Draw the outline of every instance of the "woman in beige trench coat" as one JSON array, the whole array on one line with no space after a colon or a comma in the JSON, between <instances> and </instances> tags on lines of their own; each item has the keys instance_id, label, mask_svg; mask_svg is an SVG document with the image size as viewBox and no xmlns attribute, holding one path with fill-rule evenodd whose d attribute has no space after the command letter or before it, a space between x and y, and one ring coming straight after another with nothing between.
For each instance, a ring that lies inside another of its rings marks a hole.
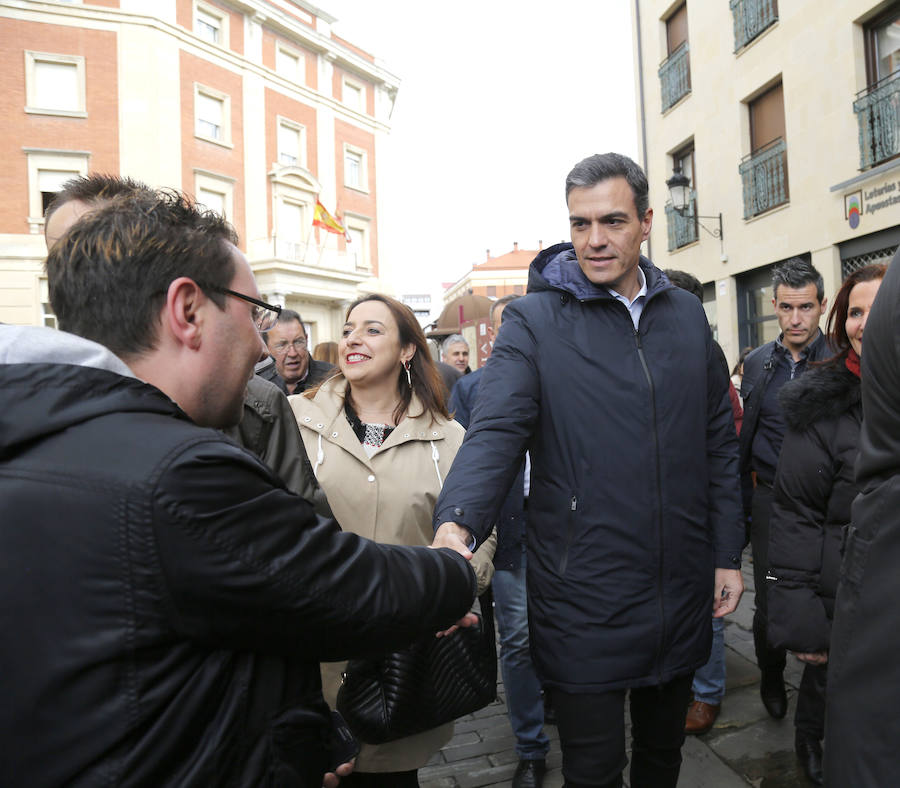
<instances>
[{"instance_id":1,"label":"woman in beige trench coat","mask_svg":"<svg viewBox=\"0 0 900 788\"><path fill-rule=\"evenodd\" d=\"M350 306L339 347L339 373L303 395L290 397L291 406L320 486L338 523L345 529L385 544L429 545L433 537L432 517L434 504L465 433L462 427L447 415L439 375L428 351L426 339L411 310L399 302L382 295L368 295ZM353 776L342 779L342 785L387 788L418 787L417 771L452 737L453 723L379 746L363 743ZM479 594L488 586L493 570L495 535L474 553L473 566L479 578ZM326 701L334 707L344 663L322 664L323 689Z\"/></svg>"}]
</instances>

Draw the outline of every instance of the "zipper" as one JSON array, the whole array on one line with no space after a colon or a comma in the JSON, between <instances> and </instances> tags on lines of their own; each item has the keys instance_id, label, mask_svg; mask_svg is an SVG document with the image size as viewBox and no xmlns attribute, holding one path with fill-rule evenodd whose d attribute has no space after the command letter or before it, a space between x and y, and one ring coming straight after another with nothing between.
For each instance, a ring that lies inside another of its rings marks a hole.
<instances>
[{"instance_id":1,"label":"zipper","mask_svg":"<svg viewBox=\"0 0 900 788\"><path fill-rule=\"evenodd\" d=\"M559 568L559 572L562 576L566 571L568 560L569 550L574 539L575 522L575 513L577 509L577 497L573 494L571 498L570 506L567 517L567 531L563 554Z\"/></svg>"},{"instance_id":2,"label":"zipper","mask_svg":"<svg viewBox=\"0 0 900 788\"><path fill-rule=\"evenodd\" d=\"M663 650L666 639L665 613L663 599L664 561L662 498L660 470L660 451L654 386L651 374L644 354L639 330L635 328L633 332L635 338L638 355L646 378L649 385L655 459L655 473L657 498L658 552L659 556L658 565L657 592L658 609L660 620L660 635L657 649L656 670L661 684Z\"/></svg>"}]
</instances>

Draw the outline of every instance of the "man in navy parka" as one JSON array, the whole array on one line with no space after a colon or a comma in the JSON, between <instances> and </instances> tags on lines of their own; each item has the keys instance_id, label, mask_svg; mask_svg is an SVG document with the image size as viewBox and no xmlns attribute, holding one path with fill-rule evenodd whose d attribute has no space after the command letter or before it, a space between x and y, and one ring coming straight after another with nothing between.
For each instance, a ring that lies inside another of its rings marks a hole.
<instances>
[{"instance_id":1,"label":"man in navy parka","mask_svg":"<svg viewBox=\"0 0 900 788\"><path fill-rule=\"evenodd\" d=\"M435 507L436 544L484 541L527 450L531 452L532 474L527 543L529 613L535 664L557 712L566 786L619 786L625 765L624 698L630 689L633 742L631 786L661 788L677 784L692 675L708 658L711 642L710 611L722 616L734 610L743 590L739 561L744 538L738 471L738 448L731 416L727 374L721 369L703 307L694 296L677 288L639 250L653 223L645 174L632 160L617 154L594 155L576 165L565 182L572 242L544 249L530 265L528 295L506 306L503 325L484 373L470 428Z\"/></svg>"}]
</instances>

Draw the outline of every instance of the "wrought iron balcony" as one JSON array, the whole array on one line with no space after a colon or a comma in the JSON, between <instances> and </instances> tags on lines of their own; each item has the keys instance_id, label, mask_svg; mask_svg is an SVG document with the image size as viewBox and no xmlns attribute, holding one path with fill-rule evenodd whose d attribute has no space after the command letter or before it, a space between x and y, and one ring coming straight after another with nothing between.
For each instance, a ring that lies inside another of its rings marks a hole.
<instances>
[{"instance_id":1,"label":"wrought iron balcony","mask_svg":"<svg viewBox=\"0 0 900 788\"><path fill-rule=\"evenodd\" d=\"M860 157L860 170L866 170L884 161L900 154L900 70L881 80L860 93L852 105L858 121Z\"/></svg>"},{"instance_id":2,"label":"wrought iron balcony","mask_svg":"<svg viewBox=\"0 0 900 788\"><path fill-rule=\"evenodd\" d=\"M662 111L664 112L691 91L689 53L688 42L685 41L661 64L658 71L661 83Z\"/></svg>"},{"instance_id":3,"label":"wrought iron balcony","mask_svg":"<svg viewBox=\"0 0 900 788\"><path fill-rule=\"evenodd\" d=\"M787 202L789 198L787 167L786 142L779 137L743 159L739 166L743 187L744 218L747 219L765 212Z\"/></svg>"},{"instance_id":4,"label":"wrought iron balcony","mask_svg":"<svg viewBox=\"0 0 900 788\"><path fill-rule=\"evenodd\" d=\"M735 45L735 53L748 44L778 20L777 0L730 0L730 7L733 14Z\"/></svg>"},{"instance_id":5,"label":"wrought iron balcony","mask_svg":"<svg viewBox=\"0 0 900 788\"><path fill-rule=\"evenodd\" d=\"M689 206L684 215L675 209L672 204L667 204L665 208L668 234L668 250L671 251L680 248L697 240L698 236L697 222L695 217L696 211L696 193L692 191Z\"/></svg>"}]
</instances>

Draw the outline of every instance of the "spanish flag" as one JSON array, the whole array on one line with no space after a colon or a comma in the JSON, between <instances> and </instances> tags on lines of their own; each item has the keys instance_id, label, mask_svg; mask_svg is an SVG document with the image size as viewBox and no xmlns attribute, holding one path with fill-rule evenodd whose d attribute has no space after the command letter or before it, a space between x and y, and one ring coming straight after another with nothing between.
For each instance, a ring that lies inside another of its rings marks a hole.
<instances>
[{"instance_id":1,"label":"spanish flag","mask_svg":"<svg viewBox=\"0 0 900 788\"><path fill-rule=\"evenodd\" d=\"M330 214L317 198L314 213L313 225L320 227L328 231L336 234L347 235L346 228Z\"/></svg>"}]
</instances>

